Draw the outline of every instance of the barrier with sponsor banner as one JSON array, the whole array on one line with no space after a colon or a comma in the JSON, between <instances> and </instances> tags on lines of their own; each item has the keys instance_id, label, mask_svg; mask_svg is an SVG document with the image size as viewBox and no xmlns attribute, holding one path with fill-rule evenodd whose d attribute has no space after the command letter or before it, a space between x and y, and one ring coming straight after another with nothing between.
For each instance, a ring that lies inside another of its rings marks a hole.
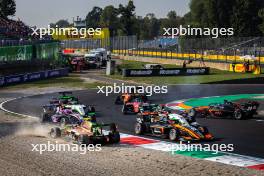
<instances>
[{"instance_id":1,"label":"barrier with sponsor banner","mask_svg":"<svg viewBox=\"0 0 264 176\"><path fill-rule=\"evenodd\" d=\"M182 76L201 75L208 75L210 72L210 68L208 67L202 67L198 68L178 68L160 69L123 69L122 74L125 77L140 77L157 76Z\"/></svg>"},{"instance_id":2,"label":"barrier with sponsor banner","mask_svg":"<svg viewBox=\"0 0 264 176\"><path fill-rule=\"evenodd\" d=\"M61 68L63 69L59 69L43 71L31 73L21 74L17 75L13 75L2 77L0 77L0 87L3 86L7 86L9 85L22 83L34 81L38 80L42 80L44 79L56 77L67 76L69 72L69 69L67 68Z\"/></svg>"}]
</instances>

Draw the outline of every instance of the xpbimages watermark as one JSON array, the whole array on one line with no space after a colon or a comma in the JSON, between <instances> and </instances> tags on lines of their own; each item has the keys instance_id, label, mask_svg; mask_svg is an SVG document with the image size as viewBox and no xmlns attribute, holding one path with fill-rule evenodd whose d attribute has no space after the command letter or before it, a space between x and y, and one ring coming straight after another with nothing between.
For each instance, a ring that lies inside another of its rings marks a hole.
<instances>
[{"instance_id":1,"label":"xpbimages watermark","mask_svg":"<svg viewBox=\"0 0 264 176\"><path fill-rule=\"evenodd\" d=\"M47 143L37 144L31 144L32 150L33 152L37 152L42 155L43 153L48 152L77 152L83 155L84 154L85 154L88 152L97 152L102 150L101 145L102 144L95 144L97 145L91 144L87 145L83 144L72 144L74 143L66 144L59 143L56 141L55 143L51 143L49 140Z\"/></svg>"},{"instance_id":2,"label":"xpbimages watermark","mask_svg":"<svg viewBox=\"0 0 264 176\"><path fill-rule=\"evenodd\" d=\"M107 95L105 96L108 96L113 93L116 94L131 93L146 94L147 96L151 96L154 94L164 94L168 93L168 86L137 86L125 85L123 82L121 85L117 85L115 82L113 86L97 86L98 92L97 90L98 95L100 93Z\"/></svg>"},{"instance_id":3,"label":"xpbimages watermark","mask_svg":"<svg viewBox=\"0 0 264 176\"><path fill-rule=\"evenodd\" d=\"M60 35L66 36L64 35L71 36L77 36L81 38L86 38L89 36L98 36L102 35L102 29L100 28L77 28L73 27L69 28L59 28L56 24L55 28L52 28L49 24L47 28L31 28L32 32L31 34L32 36L35 35L41 37L39 38L44 38L42 37L47 35L51 36L55 35L62 36Z\"/></svg>"},{"instance_id":4,"label":"xpbimages watermark","mask_svg":"<svg viewBox=\"0 0 264 176\"><path fill-rule=\"evenodd\" d=\"M186 27L185 27L181 25L177 28L163 28L164 32L163 36L168 36L174 38L178 36L210 36L213 38L217 38L220 36L233 36L234 34L234 29L232 28L198 28L194 28L189 25Z\"/></svg>"},{"instance_id":5,"label":"xpbimages watermark","mask_svg":"<svg viewBox=\"0 0 264 176\"><path fill-rule=\"evenodd\" d=\"M188 143L183 143L181 140L179 144L172 144L168 146L167 146L172 153L173 154L175 154L175 152L208 152L212 152L212 154L217 154L220 152L234 152L234 144L212 144L190 143L190 141L186 142Z\"/></svg>"}]
</instances>

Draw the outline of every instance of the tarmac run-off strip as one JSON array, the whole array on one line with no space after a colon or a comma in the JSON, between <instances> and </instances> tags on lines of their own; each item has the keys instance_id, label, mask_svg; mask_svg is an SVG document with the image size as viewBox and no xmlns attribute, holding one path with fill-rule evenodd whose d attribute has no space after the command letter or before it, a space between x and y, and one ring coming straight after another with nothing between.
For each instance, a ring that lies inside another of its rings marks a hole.
<instances>
[{"instance_id":1,"label":"tarmac run-off strip","mask_svg":"<svg viewBox=\"0 0 264 176\"><path fill-rule=\"evenodd\" d=\"M203 149L199 150L175 150L183 148L181 144L174 142L168 142L141 137L122 133L120 134L121 140L120 145L131 145L137 147L141 147L147 149L155 150L163 152L168 152L172 154L172 156L181 155L199 159L211 161L216 162L237 166L249 168L259 170L264 170L264 159L230 153L224 152L204 151ZM212 97L211 96L212 100L208 97L197 99L192 99L172 102L168 104L170 107L174 107L176 109L184 109L187 107L194 107L195 103L203 102L205 105L209 103L214 103L215 101L219 101L224 99L231 100L235 100L244 98L257 99L259 97L263 98L263 94L247 94L243 95L220 96ZM2 102L0 105L0 109L6 112L26 117L36 118L36 117L24 115L6 110L3 106L4 103L11 101L16 99L12 99ZM207 100L205 104L204 100Z\"/></svg>"}]
</instances>

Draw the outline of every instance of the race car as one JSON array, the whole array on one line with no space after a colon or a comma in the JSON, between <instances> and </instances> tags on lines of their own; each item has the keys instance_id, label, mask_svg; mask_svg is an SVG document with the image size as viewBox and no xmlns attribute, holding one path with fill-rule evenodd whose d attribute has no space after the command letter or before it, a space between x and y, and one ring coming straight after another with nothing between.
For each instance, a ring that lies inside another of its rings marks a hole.
<instances>
[{"instance_id":1,"label":"race car","mask_svg":"<svg viewBox=\"0 0 264 176\"><path fill-rule=\"evenodd\" d=\"M145 103L146 103L146 100L141 97L135 96L137 97L134 97L127 102L125 103L124 104L122 108L123 115L124 114L126 114L131 113L136 114L140 112L140 106Z\"/></svg>"},{"instance_id":2,"label":"race car","mask_svg":"<svg viewBox=\"0 0 264 176\"><path fill-rule=\"evenodd\" d=\"M132 88L131 93L123 93L123 94L116 97L115 104L118 105L122 105L130 101L131 99L140 98L146 102L148 101L148 98L146 94L135 93L140 89L142 89L142 87L136 87L136 90L133 90Z\"/></svg>"},{"instance_id":3,"label":"race car","mask_svg":"<svg viewBox=\"0 0 264 176\"><path fill-rule=\"evenodd\" d=\"M66 104L77 104L79 103L79 99L71 94L73 93L69 91L64 91L66 92L59 92L60 96L56 98L53 98L50 102L51 105Z\"/></svg>"},{"instance_id":4,"label":"race car","mask_svg":"<svg viewBox=\"0 0 264 176\"><path fill-rule=\"evenodd\" d=\"M258 106L259 108L259 103L255 101L249 101L243 104L232 102L225 100L224 99L224 103L215 103L211 104L208 106L204 106L193 108L189 110L189 114L195 115L196 117L207 118L232 118L238 120L246 119L251 118L255 115L257 114Z\"/></svg>"},{"instance_id":5,"label":"race car","mask_svg":"<svg viewBox=\"0 0 264 176\"><path fill-rule=\"evenodd\" d=\"M168 138L172 141L192 141L213 140L213 136L209 132L207 128L200 125L197 122L193 121L187 121L185 117L181 115L177 114L169 114L168 117L150 116L138 116L137 118L137 122L135 125L135 134L139 135L148 134L155 136L164 138Z\"/></svg>"},{"instance_id":6,"label":"race car","mask_svg":"<svg viewBox=\"0 0 264 176\"><path fill-rule=\"evenodd\" d=\"M43 106L43 112L41 120L42 123L49 122L59 124L63 126L67 124L72 124L79 123L83 121L96 121L96 119L94 115L92 114L90 117L89 113L85 113L81 114L79 112L75 111L72 110L71 107L63 106L59 107L52 105L46 105L48 106Z\"/></svg>"},{"instance_id":7,"label":"race car","mask_svg":"<svg viewBox=\"0 0 264 176\"><path fill-rule=\"evenodd\" d=\"M63 126L67 124L75 124L80 122L84 119L83 118L80 114L76 113L74 113L69 109L63 109L56 113L51 112L50 114L48 111L42 114L42 118L41 121L42 123L49 122L59 124ZM45 108L47 109L47 107Z\"/></svg>"},{"instance_id":8,"label":"race car","mask_svg":"<svg viewBox=\"0 0 264 176\"><path fill-rule=\"evenodd\" d=\"M87 106L79 103L78 98L77 98L73 96L68 96L67 94L72 92L61 92L62 96L61 96L57 99L53 99L52 102L51 100L49 105L47 105L43 106L43 113L55 114L57 110L58 107L62 107L64 108L71 109L73 113L78 113L82 116L95 116L95 108L92 106Z\"/></svg>"},{"instance_id":9,"label":"race car","mask_svg":"<svg viewBox=\"0 0 264 176\"><path fill-rule=\"evenodd\" d=\"M65 128L54 127L50 129L49 135L53 138L59 138L65 136L70 137L73 142L76 142L81 145L84 144L84 145L95 144L104 144L108 143L110 144L119 143L120 141L120 135L117 129L117 127L114 123L110 124L100 124L87 121L85 121L78 125L68 125L63 127ZM106 132L103 128L107 128L108 127L110 132Z\"/></svg>"},{"instance_id":10,"label":"race car","mask_svg":"<svg viewBox=\"0 0 264 176\"><path fill-rule=\"evenodd\" d=\"M95 116L95 108L91 106L88 106L79 104L76 104L72 105L65 105L65 107L72 110L73 112L78 113L83 116Z\"/></svg>"}]
</instances>

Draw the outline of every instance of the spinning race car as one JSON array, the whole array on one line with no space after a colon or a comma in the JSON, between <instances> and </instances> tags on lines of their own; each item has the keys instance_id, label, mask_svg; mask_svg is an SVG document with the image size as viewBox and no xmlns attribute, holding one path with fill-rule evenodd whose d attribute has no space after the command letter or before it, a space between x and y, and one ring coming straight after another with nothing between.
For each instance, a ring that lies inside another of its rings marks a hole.
<instances>
[{"instance_id":1,"label":"spinning race car","mask_svg":"<svg viewBox=\"0 0 264 176\"><path fill-rule=\"evenodd\" d=\"M238 120L246 119L251 118L255 115L257 114L258 106L259 108L259 103L255 101L249 101L245 103L241 104L240 103L236 103L225 100L224 103L217 103L211 104L208 106L197 107L190 110L189 112L191 115L195 115L196 117L207 118L232 118Z\"/></svg>"},{"instance_id":2,"label":"spinning race car","mask_svg":"<svg viewBox=\"0 0 264 176\"><path fill-rule=\"evenodd\" d=\"M63 128L56 127L52 128L51 129L49 133L52 138L59 138L64 136L69 137L70 137L73 142L76 142L81 145L82 144L86 145L93 144L107 144L119 143L120 139L120 135L115 124L114 123L110 124L100 124L87 121L85 121L78 125L68 125ZM110 128L108 134L104 134L107 133L102 129L107 127Z\"/></svg>"},{"instance_id":3,"label":"spinning race car","mask_svg":"<svg viewBox=\"0 0 264 176\"><path fill-rule=\"evenodd\" d=\"M62 126L64 126L68 124L75 124L80 123L85 120L88 121L96 121L96 118L93 116L83 116L77 112L73 112L70 108L63 108L58 111L59 112L54 111L54 107L52 106L44 106L44 112L42 116L42 121L43 123L48 122L59 124Z\"/></svg>"},{"instance_id":4,"label":"spinning race car","mask_svg":"<svg viewBox=\"0 0 264 176\"><path fill-rule=\"evenodd\" d=\"M213 137L209 132L207 128L200 125L197 122L193 121L188 122L184 116L177 114L169 114L168 117L150 116L138 116L137 118L137 122L135 125L135 134L140 135L145 134L149 134L155 136L164 138L168 138L172 141L196 141L209 140L213 140Z\"/></svg>"},{"instance_id":5,"label":"spinning race car","mask_svg":"<svg viewBox=\"0 0 264 176\"><path fill-rule=\"evenodd\" d=\"M51 104L43 106L42 121L43 122L49 122L65 124L72 123L80 122L83 120L88 120L95 119L95 108L91 106L81 105L83 104L78 104L79 102L77 97L66 95L72 92L61 92L62 96L61 95L58 99L54 99L49 103Z\"/></svg>"}]
</instances>

